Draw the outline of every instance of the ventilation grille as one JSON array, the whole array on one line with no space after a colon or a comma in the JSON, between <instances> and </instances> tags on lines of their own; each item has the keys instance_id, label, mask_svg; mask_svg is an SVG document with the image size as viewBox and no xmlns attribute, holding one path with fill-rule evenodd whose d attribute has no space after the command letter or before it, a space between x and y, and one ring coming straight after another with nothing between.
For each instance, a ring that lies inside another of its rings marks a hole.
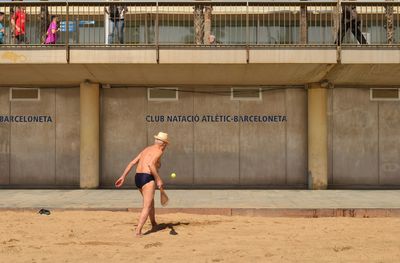
<instances>
[{"instance_id":1,"label":"ventilation grille","mask_svg":"<svg viewBox=\"0 0 400 263\"><path fill-rule=\"evenodd\" d=\"M10 100L13 101L36 101L40 100L40 89L38 88L11 88L10 91Z\"/></svg>"},{"instance_id":2,"label":"ventilation grille","mask_svg":"<svg viewBox=\"0 0 400 263\"><path fill-rule=\"evenodd\" d=\"M232 88L231 91L231 99L234 100L261 100L262 98L261 89L259 88L247 88L241 87L243 88Z\"/></svg>"},{"instance_id":3,"label":"ventilation grille","mask_svg":"<svg viewBox=\"0 0 400 263\"><path fill-rule=\"evenodd\" d=\"M178 89L176 88L148 88L148 100L151 101L173 101L178 100Z\"/></svg>"},{"instance_id":4,"label":"ventilation grille","mask_svg":"<svg viewBox=\"0 0 400 263\"><path fill-rule=\"evenodd\" d=\"M380 89L372 88L374 89L370 89L370 96L371 100L377 101L375 100L382 101L395 101L400 100L400 95L399 91L400 89L390 88L384 88Z\"/></svg>"}]
</instances>

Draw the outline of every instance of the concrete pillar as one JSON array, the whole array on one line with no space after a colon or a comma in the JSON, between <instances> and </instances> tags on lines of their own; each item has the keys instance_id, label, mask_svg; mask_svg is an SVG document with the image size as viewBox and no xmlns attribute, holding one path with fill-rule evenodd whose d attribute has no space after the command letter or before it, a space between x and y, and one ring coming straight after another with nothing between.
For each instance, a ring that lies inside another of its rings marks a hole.
<instances>
[{"instance_id":1,"label":"concrete pillar","mask_svg":"<svg viewBox=\"0 0 400 263\"><path fill-rule=\"evenodd\" d=\"M327 126L327 88L321 87L320 83L311 83L308 88L308 162L309 184L309 189L326 189L328 180L328 139L327 135L328 131Z\"/></svg>"},{"instance_id":2,"label":"concrete pillar","mask_svg":"<svg viewBox=\"0 0 400 263\"><path fill-rule=\"evenodd\" d=\"M99 185L99 159L100 157L99 152L100 148L99 137L100 108L99 95L99 84L85 82L80 84L80 188L97 188Z\"/></svg>"}]
</instances>

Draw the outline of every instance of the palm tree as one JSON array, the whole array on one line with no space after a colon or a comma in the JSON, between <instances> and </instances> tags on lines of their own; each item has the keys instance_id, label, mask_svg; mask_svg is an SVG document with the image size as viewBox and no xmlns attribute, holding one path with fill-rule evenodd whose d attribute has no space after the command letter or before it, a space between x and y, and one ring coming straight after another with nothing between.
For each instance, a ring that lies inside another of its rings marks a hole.
<instances>
[{"instance_id":1,"label":"palm tree","mask_svg":"<svg viewBox=\"0 0 400 263\"><path fill-rule=\"evenodd\" d=\"M196 4L194 7L194 32L195 44L198 45L203 44L204 32L204 14L203 12L204 6L199 4Z\"/></svg>"},{"instance_id":2,"label":"palm tree","mask_svg":"<svg viewBox=\"0 0 400 263\"><path fill-rule=\"evenodd\" d=\"M307 6L305 5L301 5L300 10L300 44L306 44L308 40L308 36L307 19Z\"/></svg>"},{"instance_id":3,"label":"palm tree","mask_svg":"<svg viewBox=\"0 0 400 263\"><path fill-rule=\"evenodd\" d=\"M393 15L393 6L387 5L385 8L386 26L387 40L387 44L393 44L394 40L394 36Z\"/></svg>"},{"instance_id":4,"label":"palm tree","mask_svg":"<svg viewBox=\"0 0 400 263\"><path fill-rule=\"evenodd\" d=\"M45 42L46 38L47 30L49 26L50 22L49 14L47 5L43 6L40 6L40 13L39 17L40 25L39 29L40 43L42 44Z\"/></svg>"},{"instance_id":5,"label":"palm tree","mask_svg":"<svg viewBox=\"0 0 400 263\"><path fill-rule=\"evenodd\" d=\"M210 6L205 6L204 9L204 34L203 43L206 44L210 44L211 27L212 17L212 7Z\"/></svg>"}]
</instances>

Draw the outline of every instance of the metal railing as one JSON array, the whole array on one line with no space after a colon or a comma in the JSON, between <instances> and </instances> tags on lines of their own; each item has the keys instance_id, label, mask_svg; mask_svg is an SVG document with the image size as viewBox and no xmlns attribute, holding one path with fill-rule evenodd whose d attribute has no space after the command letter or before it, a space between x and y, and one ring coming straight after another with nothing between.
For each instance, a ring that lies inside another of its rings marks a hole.
<instances>
[{"instance_id":1,"label":"metal railing","mask_svg":"<svg viewBox=\"0 0 400 263\"><path fill-rule=\"evenodd\" d=\"M241 45L330 45L400 45L400 1L332 1L328 0L312 1L265 1L249 2L233 1L157 1L111 1L6 1L0 2L1 22L0 42L5 45L77 45L81 46L102 45L184 45L208 46Z\"/></svg>"}]
</instances>

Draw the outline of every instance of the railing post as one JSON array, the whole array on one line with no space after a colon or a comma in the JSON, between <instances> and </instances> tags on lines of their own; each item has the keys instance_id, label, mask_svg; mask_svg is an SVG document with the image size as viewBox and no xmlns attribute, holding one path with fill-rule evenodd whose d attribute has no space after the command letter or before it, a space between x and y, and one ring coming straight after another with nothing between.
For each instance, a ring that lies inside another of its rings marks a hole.
<instances>
[{"instance_id":1,"label":"railing post","mask_svg":"<svg viewBox=\"0 0 400 263\"><path fill-rule=\"evenodd\" d=\"M66 2L66 27L65 25L66 31L66 38L65 42L66 52L66 59L67 63L70 63L70 57L69 40L69 4L67 0Z\"/></svg>"},{"instance_id":2,"label":"railing post","mask_svg":"<svg viewBox=\"0 0 400 263\"><path fill-rule=\"evenodd\" d=\"M155 28L155 37L156 55L156 62L159 63L159 4L160 3L156 2L156 11Z\"/></svg>"},{"instance_id":3,"label":"railing post","mask_svg":"<svg viewBox=\"0 0 400 263\"><path fill-rule=\"evenodd\" d=\"M246 61L248 64L250 59L249 50L249 41L250 43L249 38L249 2L246 2Z\"/></svg>"}]
</instances>

